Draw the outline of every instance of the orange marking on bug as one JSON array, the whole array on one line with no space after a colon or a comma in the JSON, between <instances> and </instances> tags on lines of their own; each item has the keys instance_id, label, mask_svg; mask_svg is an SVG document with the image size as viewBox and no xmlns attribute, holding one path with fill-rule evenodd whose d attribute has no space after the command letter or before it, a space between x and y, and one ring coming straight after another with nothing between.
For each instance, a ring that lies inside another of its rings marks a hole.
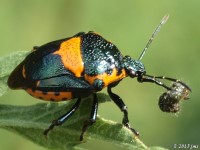
<instances>
[{"instance_id":1,"label":"orange marking on bug","mask_svg":"<svg viewBox=\"0 0 200 150\"><path fill-rule=\"evenodd\" d=\"M63 42L62 42L60 47L59 50L56 51L52 54L57 54L61 56L62 63L64 64L65 68L69 69L70 71L74 73L76 77L80 77L82 72L83 72L84 68L83 60L82 59L80 47L81 41L80 37L75 37Z\"/></svg>"},{"instance_id":2,"label":"orange marking on bug","mask_svg":"<svg viewBox=\"0 0 200 150\"><path fill-rule=\"evenodd\" d=\"M118 81L126 77L127 76L125 70L123 69L121 74L117 75L117 70L115 69L114 68L112 74L108 75L110 74L105 73L98 75L94 76L90 76L86 74L84 76L86 81L87 80L91 85L93 84L95 79L98 79L103 80L104 84L105 84L104 87L105 87L111 83L116 82L114 81Z\"/></svg>"},{"instance_id":3,"label":"orange marking on bug","mask_svg":"<svg viewBox=\"0 0 200 150\"><path fill-rule=\"evenodd\" d=\"M59 92L59 94L57 94L54 92L45 92L38 90L33 91L33 90L29 88L30 89L25 90L32 96L43 100L50 101L59 101L68 100L72 99L72 93L70 92Z\"/></svg>"},{"instance_id":4,"label":"orange marking on bug","mask_svg":"<svg viewBox=\"0 0 200 150\"><path fill-rule=\"evenodd\" d=\"M22 73L23 78L26 78L26 70L24 65L23 64Z\"/></svg>"}]
</instances>

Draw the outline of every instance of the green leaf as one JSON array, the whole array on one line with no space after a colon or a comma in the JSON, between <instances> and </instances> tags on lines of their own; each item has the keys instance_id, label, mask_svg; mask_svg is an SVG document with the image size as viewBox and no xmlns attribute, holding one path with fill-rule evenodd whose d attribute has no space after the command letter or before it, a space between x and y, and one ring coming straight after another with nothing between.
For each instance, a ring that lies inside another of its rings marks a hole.
<instances>
[{"instance_id":1,"label":"green leaf","mask_svg":"<svg viewBox=\"0 0 200 150\"><path fill-rule=\"evenodd\" d=\"M92 141L103 141L111 143L120 148L125 150L138 149L147 149L147 146L138 138L134 137L133 133L121 124L108 120L106 120L98 116L96 123L89 128L84 137L84 141L80 142L79 138L84 121L87 120L90 114L93 98L94 97L90 96L82 99L80 107L69 120L66 121L62 126L56 127L49 133L48 137L43 136L43 131L50 125L51 121L59 117L65 113L71 108L75 101L76 100L71 100L68 102L52 103L54 102L44 103L39 103L34 105L28 106L1 105L0 106L0 127L13 132L17 133L26 138L38 144L50 149L64 150L69 149L83 149L84 143ZM17 52L7 56L0 58L0 96L7 91L7 87L6 82L9 74L14 68L29 52ZM109 96L99 93L98 95L99 103L103 103L110 100ZM165 148L154 147L149 149L163 150Z\"/></svg>"},{"instance_id":2,"label":"green leaf","mask_svg":"<svg viewBox=\"0 0 200 150\"><path fill-rule=\"evenodd\" d=\"M143 149L147 147L138 139L134 138L133 133L131 132L120 124L107 120L98 117L97 121L94 125L89 128L84 137L85 138L83 142L79 142L79 138L84 121L87 120L90 114L90 109L92 105L92 96L82 100L80 108L78 109L72 117L61 126L54 128L49 134L47 138L43 135L43 131L49 126L52 120L57 118L62 115L71 108L75 101L66 102L62 103L39 103L35 105L29 106L18 106L0 105L0 127L12 131L16 132L25 137L35 142L36 143L48 148L66 150L79 145L92 139L103 140L111 142L116 145L125 149L132 149L141 148ZM98 95L100 102L104 102L110 98L107 95L100 93Z\"/></svg>"}]
</instances>

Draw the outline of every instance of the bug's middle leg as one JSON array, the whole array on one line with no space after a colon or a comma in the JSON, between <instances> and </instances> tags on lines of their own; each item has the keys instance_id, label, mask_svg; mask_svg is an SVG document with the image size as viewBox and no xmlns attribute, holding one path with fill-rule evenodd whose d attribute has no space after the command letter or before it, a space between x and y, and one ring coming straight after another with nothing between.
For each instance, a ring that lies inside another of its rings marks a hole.
<instances>
[{"instance_id":1,"label":"bug's middle leg","mask_svg":"<svg viewBox=\"0 0 200 150\"><path fill-rule=\"evenodd\" d=\"M90 118L84 122L84 124L82 128L82 131L80 137L80 141L84 140L83 139L83 136L86 131L90 125L91 126L94 122L95 124L97 116L98 105L98 101L96 93L94 93L94 95L92 109L90 116Z\"/></svg>"}]
</instances>

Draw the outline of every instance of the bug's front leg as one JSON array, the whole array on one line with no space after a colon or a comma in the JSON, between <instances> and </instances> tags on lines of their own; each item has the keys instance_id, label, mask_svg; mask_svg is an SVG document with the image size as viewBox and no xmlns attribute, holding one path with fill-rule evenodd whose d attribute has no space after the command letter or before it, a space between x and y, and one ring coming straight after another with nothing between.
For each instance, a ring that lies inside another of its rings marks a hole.
<instances>
[{"instance_id":1,"label":"bug's front leg","mask_svg":"<svg viewBox=\"0 0 200 150\"><path fill-rule=\"evenodd\" d=\"M143 75L145 76L138 76L137 80L142 83L145 82L149 82L154 83L158 85L163 87L168 90L171 90L171 88L166 85L162 82L158 80L157 79L156 77L147 75Z\"/></svg>"},{"instance_id":2,"label":"bug's front leg","mask_svg":"<svg viewBox=\"0 0 200 150\"><path fill-rule=\"evenodd\" d=\"M167 90L171 90L171 87L170 87L166 85L162 82L159 80L156 79L164 79L169 81L173 81L174 82L179 83L189 90L190 91L192 91L190 87L188 85L181 81L177 79L169 77L161 76L157 76L145 75L143 76L138 76L137 80L140 82L149 82L154 83L167 89Z\"/></svg>"},{"instance_id":3,"label":"bug's front leg","mask_svg":"<svg viewBox=\"0 0 200 150\"><path fill-rule=\"evenodd\" d=\"M123 121L122 119L122 124L129 129L137 136L139 135L139 132L137 131L133 128L132 129L129 123L128 114L128 110L127 106L126 106L121 98L117 95L112 92L111 88L117 85L118 83L117 84L108 86L108 89L107 90L110 97L120 109L124 114Z\"/></svg>"}]
</instances>

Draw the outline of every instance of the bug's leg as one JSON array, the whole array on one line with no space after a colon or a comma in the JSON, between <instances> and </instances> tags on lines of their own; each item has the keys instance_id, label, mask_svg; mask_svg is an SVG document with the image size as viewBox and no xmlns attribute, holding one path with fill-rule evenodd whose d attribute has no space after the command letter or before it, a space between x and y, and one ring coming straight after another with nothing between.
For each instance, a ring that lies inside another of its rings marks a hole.
<instances>
[{"instance_id":1,"label":"bug's leg","mask_svg":"<svg viewBox=\"0 0 200 150\"><path fill-rule=\"evenodd\" d=\"M171 88L170 87L166 85L162 82L158 80L155 80L157 79L153 76L146 75L144 76L138 76L137 80L140 82L149 82L154 83L167 89L167 90L171 90Z\"/></svg>"},{"instance_id":2,"label":"bug's leg","mask_svg":"<svg viewBox=\"0 0 200 150\"><path fill-rule=\"evenodd\" d=\"M111 89L113 86L108 86L108 89L107 90L110 97L120 109L124 114L123 121L122 119L122 124L129 129L137 136L139 135L139 132L132 128L131 127L129 123L127 106L126 106L121 98L117 95L112 92Z\"/></svg>"},{"instance_id":3,"label":"bug's leg","mask_svg":"<svg viewBox=\"0 0 200 150\"><path fill-rule=\"evenodd\" d=\"M139 78L137 79L141 82L153 82L161 86L162 86L167 89L170 90L170 87L166 86L165 84L158 80L155 79L165 79L171 81L176 82L181 84L185 87L190 91L192 91L190 87L183 82L177 79L163 76L154 76L146 75L141 78Z\"/></svg>"},{"instance_id":4,"label":"bug's leg","mask_svg":"<svg viewBox=\"0 0 200 150\"><path fill-rule=\"evenodd\" d=\"M47 135L50 130L51 130L56 126L62 125L71 115L72 117L72 114L76 111L80 104L81 98L80 96L77 101L73 106L68 112L57 119L52 121L51 125L44 131L44 135Z\"/></svg>"},{"instance_id":5,"label":"bug's leg","mask_svg":"<svg viewBox=\"0 0 200 150\"><path fill-rule=\"evenodd\" d=\"M181 84L190 91L192 91L190 87L188 85L181 81L181 80L169 77L161 76L155 76L155 78L160 79L165 79L171 81L176 82Z\"/></svg>"},{"instance_id":6,"label":"bug's leg","mask_svg":"<svg viewBox=\"0 0 200 150\"><path fill-rule=\"evenodd\" d=\"M84 140L83 139L83 136L86 131L88 128L90 126L94 123L96 122L97 113L98 107L98 101L96 93L94 93L94 95L92 109L90 116L90 118L84 122L84 124L82 128L82 131L80 137L80 141Z\"/></svg>"}]
</instances>

